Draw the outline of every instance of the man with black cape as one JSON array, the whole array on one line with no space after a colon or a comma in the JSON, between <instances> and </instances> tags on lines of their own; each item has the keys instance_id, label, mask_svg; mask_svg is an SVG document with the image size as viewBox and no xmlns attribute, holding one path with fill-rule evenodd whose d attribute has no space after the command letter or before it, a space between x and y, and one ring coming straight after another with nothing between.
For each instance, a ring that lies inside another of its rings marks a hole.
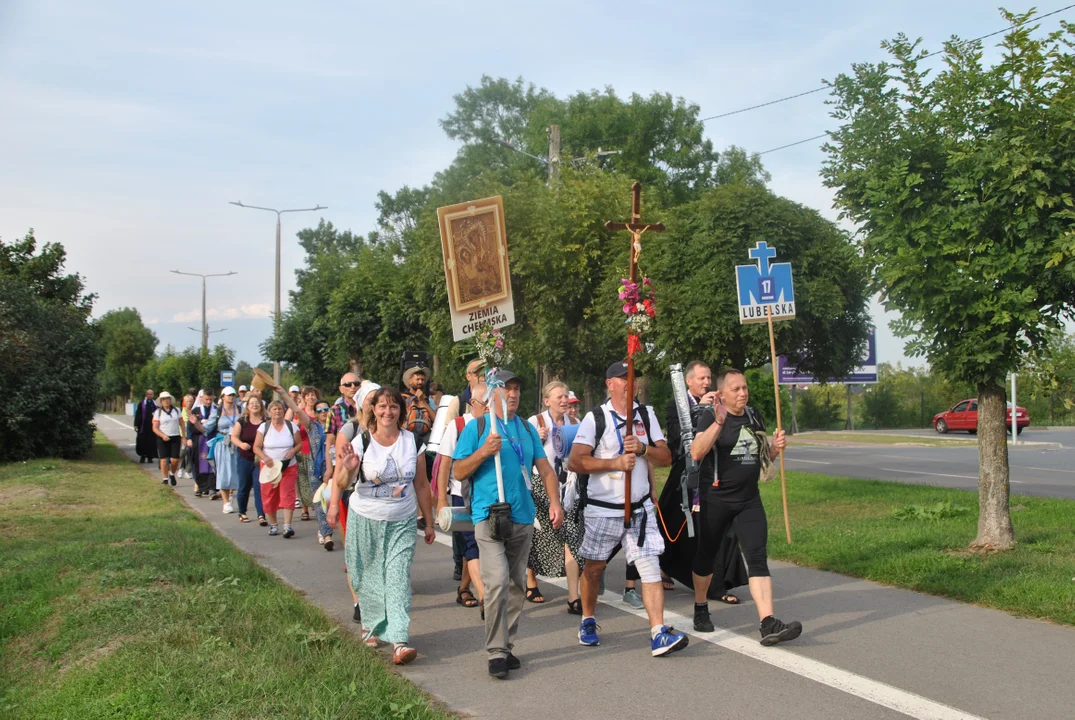
<instances>
[{"instance_id":1,"label":"man with black cape","mask_svg":"<svg viewBox=\"0 0 1075 720\"><path fill-rule=\"evenodd\" d=\"M695 526L695 537L689 537L685 525L685 517L682 507L681 481L686 464L680 440L681 428L674 398L669 402L666 419L667 436L673 459L667 482L659 499L659 505L663 521L659 526L665 541L665 550L660 559L662 573L693 589L692 566L697 546L698 514L692 515ZM730 589L748 584L747 568L740 552L738 538L733 524L722 542L714 563L714 579L707 593L707 598L731 604L739 604L738 597L729 593ZM695 360L687 364L684 375L692 411L699 404L713 404L715 393L709 392L712 376L710 368L700 361Z\"/></svg>"},{"instance_id":2,"label":"man with black cape","mask_svg":"<svg viewBox=\"0 0 1075 720\"><path fill-rule=\"evenodd\" d=\"M154 399L154 393L153 389L147 389L143 400L134 409L134 428L136 432L136 452L140 459L140 464L157 460L157 452L156 445L157 437L154 433L152 426L153 416L157 408Z\"/></svg>"}]
</instances>

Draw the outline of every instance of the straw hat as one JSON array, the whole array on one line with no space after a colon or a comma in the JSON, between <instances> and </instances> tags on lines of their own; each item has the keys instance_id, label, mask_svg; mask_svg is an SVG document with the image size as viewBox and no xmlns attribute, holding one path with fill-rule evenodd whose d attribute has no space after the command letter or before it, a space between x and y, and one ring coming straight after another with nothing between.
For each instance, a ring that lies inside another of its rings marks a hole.
<instances>
[{"instance_id":1,"label":"straw hat","mask_svg":"<svg viewBox=\"0 0 1075 720\"><path fill-rule=\"evenodd\" d=\"M157 396L158 400L169 399L175 400L174 398L167 390L163 391Z\"/></svg>"},{"instance_id":2,"label":"straw hat","mask_svg":"<svg viewBox=\"0 0 1075 720\"><path fill-rule=\"evenodd\" d=\"M281 478L283 461L279 460L274 460L273 465L269 467L263 464L260 470L259 480L261 484L275 484L279 482Z\"/></svg>"}]
</instances>

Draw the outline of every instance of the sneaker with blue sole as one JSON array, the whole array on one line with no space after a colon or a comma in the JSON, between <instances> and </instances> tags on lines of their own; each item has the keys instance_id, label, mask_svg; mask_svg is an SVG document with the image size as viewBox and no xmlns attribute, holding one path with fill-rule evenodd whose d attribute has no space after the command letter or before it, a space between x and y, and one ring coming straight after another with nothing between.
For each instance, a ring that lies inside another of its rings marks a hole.
<instances>
[{"instance_id":1,"label":"sneaker with blue sole","mask_svg":"<svg viewBox=\"0 0 1075 720\"><path fill-rule=\"evenodd\" d=\"M651 640L651 654L655 657L659 657L673 653L686 648L689 643L689 639L684 633L676 631L673 627L662 626L660 632Z\"/></svg>"},{"instance_id":2,"label":"sneaker with blue sole","mask_svg":"<svg viewBox=\"0 0 1075 720\"><path fill-rule=\"evenodd\" d=\"M587 618L582 621L578 634L579 644L587 646L599 646L598 626L594 618Z\"/></svg>"}]
</instances>

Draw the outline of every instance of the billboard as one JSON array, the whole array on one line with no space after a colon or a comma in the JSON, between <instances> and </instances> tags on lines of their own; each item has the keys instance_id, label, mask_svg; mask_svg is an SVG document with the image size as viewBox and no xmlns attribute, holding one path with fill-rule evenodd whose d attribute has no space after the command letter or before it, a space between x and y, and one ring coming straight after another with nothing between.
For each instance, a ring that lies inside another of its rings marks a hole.
<instances>
[{"instance_id":1,"label":"billboard","mask_svg":"<svg viewBox=\"0 0 1075 720\"><path fill-rule=\"evenodd\" d=\"M876 342L876 333L875 328L871 328L868 335L868 349L867 356L846 378L840 379L831 378L826 381L829 383L846 384L874 384L878 382ZM789 385L818 384L818 379L811 375L799 372L795 366L789 363L785 356L778 356L778 384Z\"/></svg>"}]
</instances>

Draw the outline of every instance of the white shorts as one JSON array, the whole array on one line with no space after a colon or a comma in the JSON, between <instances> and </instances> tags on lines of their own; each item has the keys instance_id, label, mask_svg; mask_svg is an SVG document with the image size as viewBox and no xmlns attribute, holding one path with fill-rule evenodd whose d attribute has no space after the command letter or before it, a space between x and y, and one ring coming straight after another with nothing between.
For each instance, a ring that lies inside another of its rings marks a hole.
<instances>
[{"instance_id":1,"label":"white shorts","mask_svg":"<svg viewBox=\"0 0 1075 720\"><path fill-rule=\"evenodd\" d=\"M584 535L579 554L586 560L608 561L617 545L622 546L627 562L632 563L639 558L660 556L664 550L664 542L658 528L651 500L646 500L645 506L632 514L631 528L623 528L623 516L607 517L584 515ZM638 546L639 534L642 527L642 517L645 516L645 532L643 546Z\"/></svg>"}]
</instances>

